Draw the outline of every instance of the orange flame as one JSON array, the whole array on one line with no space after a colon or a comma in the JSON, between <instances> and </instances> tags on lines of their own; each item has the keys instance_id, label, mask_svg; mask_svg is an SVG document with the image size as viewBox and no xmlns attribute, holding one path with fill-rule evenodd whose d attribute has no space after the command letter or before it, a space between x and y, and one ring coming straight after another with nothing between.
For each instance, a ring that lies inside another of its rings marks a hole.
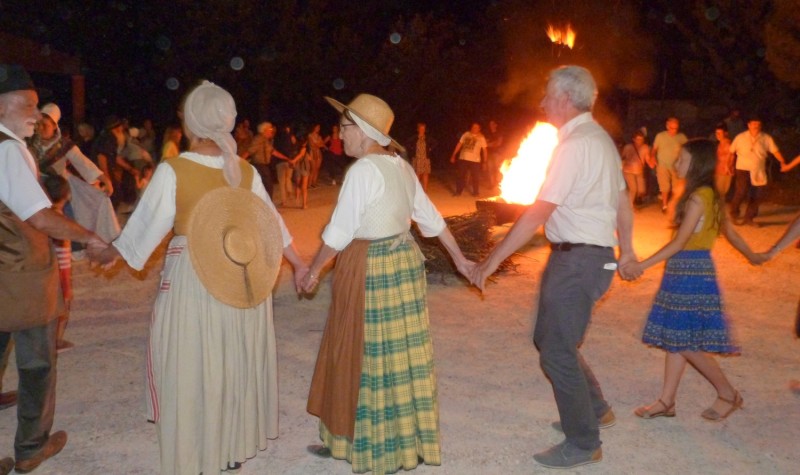
<instances>
[{"instance_id":1,"label":"orange flame","mask_svg":"<svg viewBox=\"0 0 800 475\"><path fill-rule=\"evenodd\" d=\"M553 150L557 144L557 129L549 123L537 122L534 128L522 142L516 156L509 161L505 161L501 167L503 178L500 184L501 197L507 202L528 205L535 201L545 177L546 172Z\"/></svg>"},{"instance_id":2,"label":"orange flame","mask_svg":"<svg viewBox=\"0 0 800 475\"><path fill-rule=\"evenodd\" d=\"M553 43L568 46L571 50L574 46L576 35L575 31L570 26L569 22L564 29L555 29L552 25L548 24L548 28L546 31L548 37Z\"/></svg>"}]
</instances>

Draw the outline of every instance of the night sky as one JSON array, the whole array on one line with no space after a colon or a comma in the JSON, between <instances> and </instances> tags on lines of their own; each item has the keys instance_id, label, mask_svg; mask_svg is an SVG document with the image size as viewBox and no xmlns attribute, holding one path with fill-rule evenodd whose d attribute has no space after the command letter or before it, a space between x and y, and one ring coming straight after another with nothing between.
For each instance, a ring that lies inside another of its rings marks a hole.
<instances>
[{"instance_id":1,"label":"night sky","mask_svg":"<svg viewBox=\"0 0 800 475\"><path fill-rule=\"evenodd\" d=\"M240 117L297 123L330 122L332 118L321 97L329 94L346 101L359 92L372 92L385 98L395 108L399 129L410 131L415 120L426 120L451 134L475 120L484 121L494 117L510 120L536 115L547 71L558 64L572 62L589 67L598 79L605 106L613 114L622 114L630 101L639 98L668 99L676 98L746 107L763 101L755 89L770 89L789 104L783 114L796 113L795 94L769 71L763 30L775 2L754 1L741 8L737 2L651 1L427 1L257 0L156 1L143 0L0 1L0 30L42 43L44 55L49 47L80 57L86 81L87 116L97 124L109 113L128 117L135 123L148 116L161 125L174 120L180 97L198 80L205 77L229 89L236 99ZM548 24L559 26L569 23L578 33L574 50L553 46L544 34ZM69 115L69 78L34 75L47 86Z\"/></svg>"}]
</instances>

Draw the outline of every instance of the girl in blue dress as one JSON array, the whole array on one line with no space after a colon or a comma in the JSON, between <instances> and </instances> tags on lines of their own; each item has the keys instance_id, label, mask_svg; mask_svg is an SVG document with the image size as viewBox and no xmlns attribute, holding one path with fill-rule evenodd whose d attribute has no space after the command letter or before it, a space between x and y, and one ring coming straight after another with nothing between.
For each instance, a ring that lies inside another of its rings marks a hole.
<instances>
[{"instance_id":1,"label":"girl in blue dress","mask_svg":"<svg viewBox=\"0 0 800 475\"><path fill-rule=\"evenodd\" d=\"M729 381L716 361L709 353L736 354L740 351L731 339L728 322L722 310L720 295L710 251L720 231L736 249L755 264L763 260L756 256L726 218L723 205L714 185L716 158L716 145L705 139L690 141L683 146L675 166L678 176L686 179L686 188L677 205L674 222L676 229L670 242L647 259L631 265L630 270L637 273L662 261L667 261L662 282L644 329L643 342L666 350L664 380L661 394L655 402L635 409L636 416L646 419L675 416L675 400L679 383L687 364L691 363L716 389L717 397L713 404L700 414L707 420L722 421L743 405L742 397Z\"/></svg>"}]
</instances>

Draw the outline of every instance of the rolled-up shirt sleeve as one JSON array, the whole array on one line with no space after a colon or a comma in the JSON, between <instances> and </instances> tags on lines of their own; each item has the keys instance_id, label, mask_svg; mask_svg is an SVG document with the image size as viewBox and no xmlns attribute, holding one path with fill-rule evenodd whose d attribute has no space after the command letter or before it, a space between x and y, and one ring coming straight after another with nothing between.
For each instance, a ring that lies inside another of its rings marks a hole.
<instances>
[{"instance_id":1,"label":"rolled-up shirt sleeve","mask_svg":"<svg viewBox=\"0 0 800 475\"><path fill-rule=\"evenodd\" d=\"M353 239L363 220L367 205L382 194L385 185L381 174L375 165L366 160L358 160L351 167L346 176L330 221L322 234L322 240L328 246L338 251L343 250Z\"/></svg>"},{"instance_id":2,"label":"rolled-up shirt sleeve","mask_svg":"<svg viewBox=\"0 0 800 475\"><path fill-rule=\"evenodd\" d=\"M149 257L162 240L173 227L175 218L176 178L174 171L168 164L162 163L157 168L150 182L121 234L113 243L127 264L137 270L143 269Z\"/></svg>"}]
</instances>

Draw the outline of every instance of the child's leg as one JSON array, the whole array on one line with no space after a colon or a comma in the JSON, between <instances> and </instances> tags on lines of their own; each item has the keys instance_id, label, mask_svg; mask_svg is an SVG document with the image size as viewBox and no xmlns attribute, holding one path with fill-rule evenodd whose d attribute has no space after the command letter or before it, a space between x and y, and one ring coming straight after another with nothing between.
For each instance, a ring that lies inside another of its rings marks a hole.
<instances>
[{"instance_id":1,"label":"child's leg","mask_svg":"<svg viewBox=\"0 0 800 475\"><path fill-rule=\"evenodd\" d=\"M307 207L308 188L309 184L309 176L305 176L301 178L302 198L302 205L303 209L306 209Z\"/></svg>"},{"instance_id":2,"label":"child's leg","mask_svg":"<svg viewBox=\"0 0 800 475\"><path fill-rule=\"evenodd\" d=\"M676 397L678 387L687 363L687 359L680 353L673 353L667 352L665 359L665 366L664 383L662 389L661 397L662 401L668 405L674 404Z\"/></svg>"},{"instance_id":3,"label":"child's leg","mask_svg":"<svg viewBox=\"0 0 800 475\"><path fill-rule=\"evenodd\" d=\"M649 405L640 407L635 410L636 415L640 417L649 418L661 416L674 416L674 408L677 390L687 362L681 353L675 353L667 352L665 358L664 380L661 394L657 400Z\"/></svg>"},{"instance_id":4,"label":"child's leg","mask_svg":"<svg viewBox=\"0 0 800 475\"><path fill-rule=\"evenodd\" d=\"M69 320L71 303L71 299L65 301L65 311L63 315L59 316L56 329L56 346L59 351L67 350L73 347L75 345L64 338L65 331Z\"/></svg>"},{"instance_id":5,"label":"child's leg","mask_svg":"<svg viewBox=\"0 0 800 475\"><path fill-rule=\"evenodd\" d=\"M727 401L735 401L738 394L722 371L716 360L708 354L703 352L683 352L682 354L716 389L718 397L710 408L721 414L727 412L730 408L732 403Z\"/></svg>"}]
</instances>

